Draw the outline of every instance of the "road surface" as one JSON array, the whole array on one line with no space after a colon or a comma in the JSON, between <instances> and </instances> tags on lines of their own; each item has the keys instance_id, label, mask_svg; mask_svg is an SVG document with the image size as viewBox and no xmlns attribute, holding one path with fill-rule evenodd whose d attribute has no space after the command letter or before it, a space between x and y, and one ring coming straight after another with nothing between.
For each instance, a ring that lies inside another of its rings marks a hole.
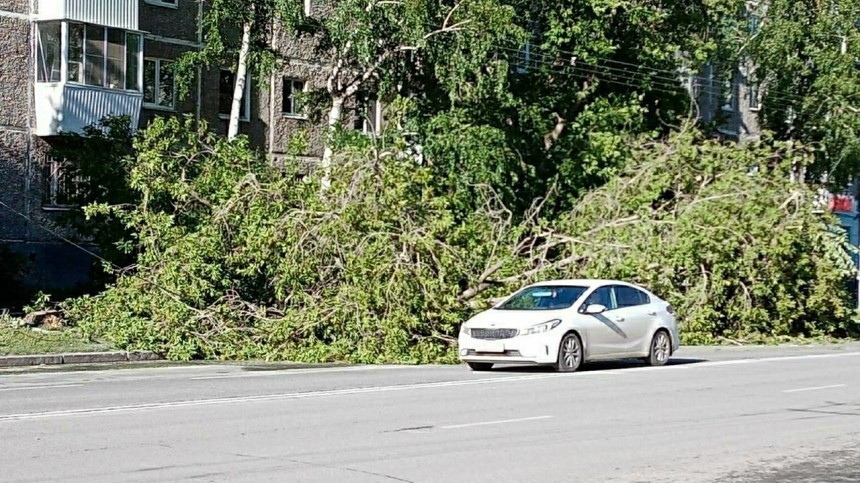
<instances>
[{"instance_id":1,"label":"road surface","mask_svg":"<svg viewBox=\"0 0 860 483\"><path fill-rule=\"evenodd\" d=\"M465 366L287 368L283 366L204 365L94 370L9 370L0 372L0 480L7 483L57 481L82 482L152 481L307 482L754 482L860 481L860 344L834 346L774 348L683 348L668 367L650 368L636 363L601 364L570 375L525 368L472 374Z\"/></svg>"}]
</instances>

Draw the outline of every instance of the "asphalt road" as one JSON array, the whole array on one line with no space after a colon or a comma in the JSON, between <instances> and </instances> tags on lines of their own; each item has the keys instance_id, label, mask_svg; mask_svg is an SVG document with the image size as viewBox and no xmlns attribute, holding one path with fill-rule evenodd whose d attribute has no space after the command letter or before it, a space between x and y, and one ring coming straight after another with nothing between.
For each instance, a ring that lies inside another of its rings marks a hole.
<instances>
[{"instance_id":1,"label":"asphalt road","mask_svg":"<svg viewBox=\"0 0 860 483\"><path fill-rule=\"evenodd\" d=\"M524 368L473 374L463 366L292 369L285 366L197 365L84 371L0 370L0 482L230 481L327 482L732 482L860 481L860 344L825 347L682 349L669 367L649 368L635 363L598 365L570 375Z\"/></svg>"}]
</instances>

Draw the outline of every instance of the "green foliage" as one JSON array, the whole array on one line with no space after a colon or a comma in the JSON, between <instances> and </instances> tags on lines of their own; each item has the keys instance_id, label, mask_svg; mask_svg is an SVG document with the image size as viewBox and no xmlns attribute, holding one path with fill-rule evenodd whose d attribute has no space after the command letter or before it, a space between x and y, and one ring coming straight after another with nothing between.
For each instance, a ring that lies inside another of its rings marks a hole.
<instances>
[{"instance_id":1,"label":"green foliage","mask_svg":"<svg viewBox=\"0 0 860 483\"><path fill-rule=\"evenodd\" d=\"M636 281L664 295L679 311L686 343L712 342L717 337L857 335L859 327L852 319L852 299L845 284L856 274L850 254L856 251L829 217L823 217L815 208L816 192L810 187L789 182L790 162L810 158L807 151L776 143L751 144L742 148L705 141L691 134L681 134L665 142L642 143L633 150L633 160L620 177L588 195L554 229L576 235L564 255L576 261L561 273L589 277L607 277Z\"/></svg>"},{"instance_id":2,"label":"green foliage","mask_svg":"<svg viewBox=\"0 0 860 483\"><path fill-rule=\"evenodd\" d=\"M502 235L512 237L518 228L495 222L503 212L491 206L456 222L446 200L433 195L431 170L415 165L414 161L371 149L343 152L332 174L332 185L321 198L318 177L298 182L295 174L274 169L255 157L243 142L227 142L170 121L156 121L138 145L140 155L131 175L132 185L141 192L142 201L136 210L119 214L137 232L142 248L135 272L121 276L114 289L67 304L66 315L90 334L100 334L121 348L154 349L176 359L261 357L275 359L371 362L424 362L454 358L449 342L469 309L457 300L459 291L478 276L491 249L481 241Z\"/></svg>"},{"instance_id":3,"label":"green foliage","mask_svg":"<svg viewBox=\"0 0 860 483\"><path fill-rule=\"evenodd\" d=\"M794 139L816 148L814 162L809 165L809 175L812 179L828 181L840 189L855 176L860 164L860 110L856 101L860 92L858 61L860 57L860 3L855 0L772 0L747 11L741 4L736 4L735 16L726 18L726 23L733 26L728 32L723 47L735 46L721 55L732 61L747 65L749 81L760 85L763 125L782 139Z\"/></svg>"},{"instance_id":4,"label":"green foliage","mask_svg":"<svg viewBox=\"0 0 860 483\"><path fill-rule=\"evenodd\" d=\"M279 60L279 54L271 47L274 24L301 17L303 3L295 0L212 0L206 2L201 21L204 42L200 50L189 51L181 57L176 65L177 84L180 97L184 97L189 93L192 82L196 75L195 68L200 67L217 67L236 64L242 33L242 25L247 22L251 25L250 48L248 62L248 71L254 75L262 77L269 74L276 66Z\"/></svg>"},{"instance_id":5,"label":"green foliage","mask_svg":"<svg viewBox=\"0 0 860 483\"><path fill-rule=\"evenodd\" d=\"M139 194L130 186L128 176L134 157L134 135L130 128L130 120L126 117L108 117L94 125L85 127L82 133L67 133L60 135L53 145L52 156L62 160L65 179L74 180L74 189L70 190L68 204L75 207L59 216L59 221L99 247L100 255L115 265L123 267L134 261L134 242L132 234L118 217L106 212L87 211L86 207L93 204L112 206L121 211L136 204L139 200ZM100 264L93 268L96 280L106 281L111 279Z\"/></svg>"},{"instance_id":6,"label":"green foliage","mask_svg":"<svg viewBox=\"0 0 860 483\"><path fill-rule=\"evenodd\" d=\"M138 207L116 213L137 234L141 247L135 270L125 273L110 290L64 304L67 316L89 335L102 338L123 349L152 349L174 359L202 358L415 363L454 360L453 341L459 324L492 296L507 293L529 280L557 276L615 277L641 282L667 297L679 309L686 342L713 342L717 337L846 335L856 330L843 281L854 272L843 240L811 206L811 189L787 182L783 160L804 155L774 143L737 149L681 133L664 142L642 141L630 144L631 162L609 184L584 196L572 211L555 218L542 218L539 205L516 218L487 186L472 187L481 207L468 213L454 203L456 195L442 196L432 168L420 165L396 146L388 150L373 142L338 149L326 193L321 196L319 172L300 180L295 172L277 170L255 155L241 138L230 143L175 120L158 120L137 143L139 154L130 174L131 186L141 194Z\"/></svg>"}]
</instances>

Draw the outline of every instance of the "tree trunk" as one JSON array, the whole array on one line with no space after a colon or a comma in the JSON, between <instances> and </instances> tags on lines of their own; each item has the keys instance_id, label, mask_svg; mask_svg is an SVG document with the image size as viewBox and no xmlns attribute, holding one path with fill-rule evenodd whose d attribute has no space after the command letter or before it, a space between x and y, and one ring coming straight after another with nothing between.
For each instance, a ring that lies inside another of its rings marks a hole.
<instances>
[{"instance_id":1,"label":"tree trunk","mask_svg":"<svg viewBox=\"0 0 860 483\"><path fill-rule=\"evenodd\" d=\"M240 111L244 96L247 73L247 64L250 47L250 40L252 24L252 20L247 20L243 26L243 35L240 49L234 90L227 137L232 140L237 136L239 131Z\"/></svg>"},{"instance_id":2,"label":"tree trunk","mask_svg":"<svg viewBox=\"0 0 860 483\"><path fill-rule=\"evenodd\" d=\"M326 190L330 185L331 160L333 153L331 145L332 143L332 137L336 128L341 121L343 115L344 97L334 97L332 100L332 105L329 112L328 119L326 137L323 156L321 164L321 169L323 170L322 189Z\"/></svg>"}]
</instances>

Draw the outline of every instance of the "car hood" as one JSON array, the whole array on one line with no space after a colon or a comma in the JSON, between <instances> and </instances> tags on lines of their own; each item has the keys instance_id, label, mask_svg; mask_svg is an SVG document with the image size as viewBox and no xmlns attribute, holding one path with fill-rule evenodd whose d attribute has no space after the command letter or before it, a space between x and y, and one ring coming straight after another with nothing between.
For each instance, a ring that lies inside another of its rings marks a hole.
<instances>
[{"instance_id":1,"label":"car hood","mask_svg":"<svg viewBox=\"0 0 860 483\"><path fill-rule=\"evenodd\" d=\"M511 328L520 329L528 327L555 319L562 319L565 315L569 315L567 310L501 310L491 309L478 314L465 323L467 328Z\"/></svg>"}]
</instances>

